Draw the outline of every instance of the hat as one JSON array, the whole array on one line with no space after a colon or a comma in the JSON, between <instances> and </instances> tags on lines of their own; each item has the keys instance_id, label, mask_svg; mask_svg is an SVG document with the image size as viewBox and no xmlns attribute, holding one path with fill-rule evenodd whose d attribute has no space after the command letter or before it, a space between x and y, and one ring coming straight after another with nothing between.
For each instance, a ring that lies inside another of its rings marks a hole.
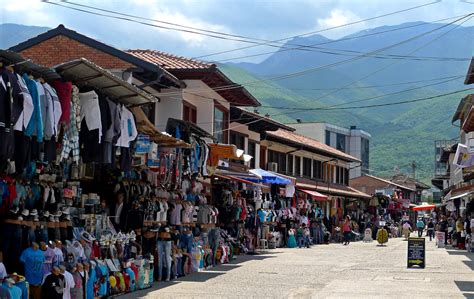
<instances>
[{"instance_id":1,"label":"hat","mask_svg":"<svg viewBox=\"0 0 474 299\"><path fill-rule=\"evenodd\" d=\"M30 212L30 216L37 216L38 215L38 211L35 209L34 209Z\"/></svg>"},{"instance_id":2,"label":"hat","mask_svg":"<svg viewBox=\"0 0 474 299\"><path fill-rule=\"evenodd\" d=\"M44 217L48 218L50 215L49 211L45 211L43 215Z\"/></svg>"},{"instance_id":3,"label":"hat","mask_svg":"<svg viewBox=\"0 0 474 299\"><path fill-rule=\"evenodd\" d=\"M29 210L25 209L24 209L21 214L21 215L25 217L29 216Z\"/></svg>"},{"instance_id":4,"label":"hat","mask_svg":"<svg viewBox=\"0 0 474 299\"><path fill-rule=\"evenodd\" d=\"M92 243L95 239L91 234L85 231L84 230L81 234L81 239L88 243Z\"/></svg>"},{"instance_id":5,"label":"hat","mask_svg":"<svg viewBox=\"0 0 474 299\"><path fill-rule=\"evenodd\" d=\"M13 278L9 277L5 279L5 283L6 282L10 284L15 284L15 280Z\"/></svg>"},{"instance_id":6,"label":"hat","mask_svg":"<svg viewBox=\"0 0 474 299\"><path fill-rule=\"evenodd\" d=\"M37 215L35 215L33 221L38 222L39 220L39 216Z\"/></svg>"},{"instance_id":7,"label":"hat","mask_svg":"<svg viewBox=\"0 0 474 299\"><path fill-rule=\"evenodd\" d=\"M16 214L19 212L19 208L20 207L16 206L14 208L10 210L11 213Z\"/></svg>"},{"instance_id":8,"label":"hat","mask_svg":"<svg viewBox=\"0 0 474 299\"><path fill-rule=\"evenodd\" d=\"M70 211L69 207L63 207L62 212L62 214L67 215L71 214L70 213Z\"/></svg>"},{"instance_id":9,"label":"hat","mask_svg":"<svg viewBox=\"0 0 474 299\"><path fill-rule=\"evenodd\" d=\"M55 220L54 216L50 215L49 218L49 222L55 222Z\"/></svg>"}]
</instances>

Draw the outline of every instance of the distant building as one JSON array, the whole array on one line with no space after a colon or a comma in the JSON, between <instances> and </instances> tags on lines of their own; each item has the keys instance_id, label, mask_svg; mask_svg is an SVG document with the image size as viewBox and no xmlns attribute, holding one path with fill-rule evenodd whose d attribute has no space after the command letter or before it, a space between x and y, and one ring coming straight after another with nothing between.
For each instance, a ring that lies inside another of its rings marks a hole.
<instances>
[{"instance_id":1,"label":"distant building","mask_svg":"<svg viewBox=\"0 0 474 299\"><path fill-rule=\"evenodd\" d=\"M369 174L369 166L370 144L371 135L369 133L357 128L356 126L351 126L349 129L331 124L320 122L302 123L291 124L291 126L295 128L297 133L310 137L348 154L361 160L361 164L357 163L352 163L350 171L350 178L358 177L365 174Z\"/></svg>"}]
</instances>

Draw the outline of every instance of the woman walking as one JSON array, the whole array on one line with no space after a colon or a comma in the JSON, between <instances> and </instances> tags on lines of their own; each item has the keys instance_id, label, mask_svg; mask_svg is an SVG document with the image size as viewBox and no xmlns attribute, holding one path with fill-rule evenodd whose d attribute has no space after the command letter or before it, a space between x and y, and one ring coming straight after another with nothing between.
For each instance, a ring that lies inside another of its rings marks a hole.
<instances>
[{"instance_id":1,"label":"woman walking","mask_svg":"<svg viewBox=\"0 0 474 299\"><path fill-rule=\"evenodd\" d=\"M344 237L344 241L343 245L347 245L350 243L351 233L351 229L350 216L347 215L344 222L342 226L342 229Z\"/></svg>"}]
</instances>

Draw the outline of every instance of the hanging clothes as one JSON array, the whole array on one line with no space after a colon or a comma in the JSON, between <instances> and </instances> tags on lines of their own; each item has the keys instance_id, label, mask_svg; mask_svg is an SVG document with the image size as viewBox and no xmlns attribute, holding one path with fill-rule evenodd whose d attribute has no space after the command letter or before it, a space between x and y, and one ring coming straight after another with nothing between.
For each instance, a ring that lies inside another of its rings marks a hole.
<instances>
[{"instance_id":1,"label":"hanging clothes","mask_svg":"<svg viewBox=\"0 0 474 299\"><path fill-rule=\"evenodd\" d=\"M70 111L70 118L66 126L63 137L62 143L61 160L67 159L72 152L73 161L77 163L79 162L79 141L80 119L80 111L81 111L79 99L79 90L76 86L72 86L72 93Z\"/></svg>"},{"instance_id":2,"label":"hanging clothes","mask_svg":"<svg viewBox=\"0 0 474 299\"><path fill-rule=\"evenodd\" d=\"M26 136L36 136L36 141L41 142L43 139L43 123L42 112L38 87L35 81L29 78L28 74L24 74L23 77L30 94L33 100L34 109L33 112L32 117L26 128L25 133Z\"/></svg>"}]
</instances>

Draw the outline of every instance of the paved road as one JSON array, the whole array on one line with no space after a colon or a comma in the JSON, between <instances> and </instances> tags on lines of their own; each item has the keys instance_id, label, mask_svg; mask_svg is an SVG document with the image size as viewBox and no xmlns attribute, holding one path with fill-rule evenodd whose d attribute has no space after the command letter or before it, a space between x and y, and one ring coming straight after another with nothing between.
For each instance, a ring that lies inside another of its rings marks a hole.
<instances>
[{"instance_id":1,"label":"paved road","mask_svg":"<svg viewBox=\"0 0 474 299\"><path fill-rule=\"evenodd\" d=\"M386 247L379 247L374 243L352 243L348 246L337 244L315 246L309 249L278 249L256 256L240 256L234 263L220 266L208 271L193 274L169 283L156 283L154 288L130 294L119 298L474 298L474 254L448 249L435 248L434 242L427 242L427 265L425 269L406 269L407 243L401 239L391 239Z\"/></svg>"}]
</instances>

